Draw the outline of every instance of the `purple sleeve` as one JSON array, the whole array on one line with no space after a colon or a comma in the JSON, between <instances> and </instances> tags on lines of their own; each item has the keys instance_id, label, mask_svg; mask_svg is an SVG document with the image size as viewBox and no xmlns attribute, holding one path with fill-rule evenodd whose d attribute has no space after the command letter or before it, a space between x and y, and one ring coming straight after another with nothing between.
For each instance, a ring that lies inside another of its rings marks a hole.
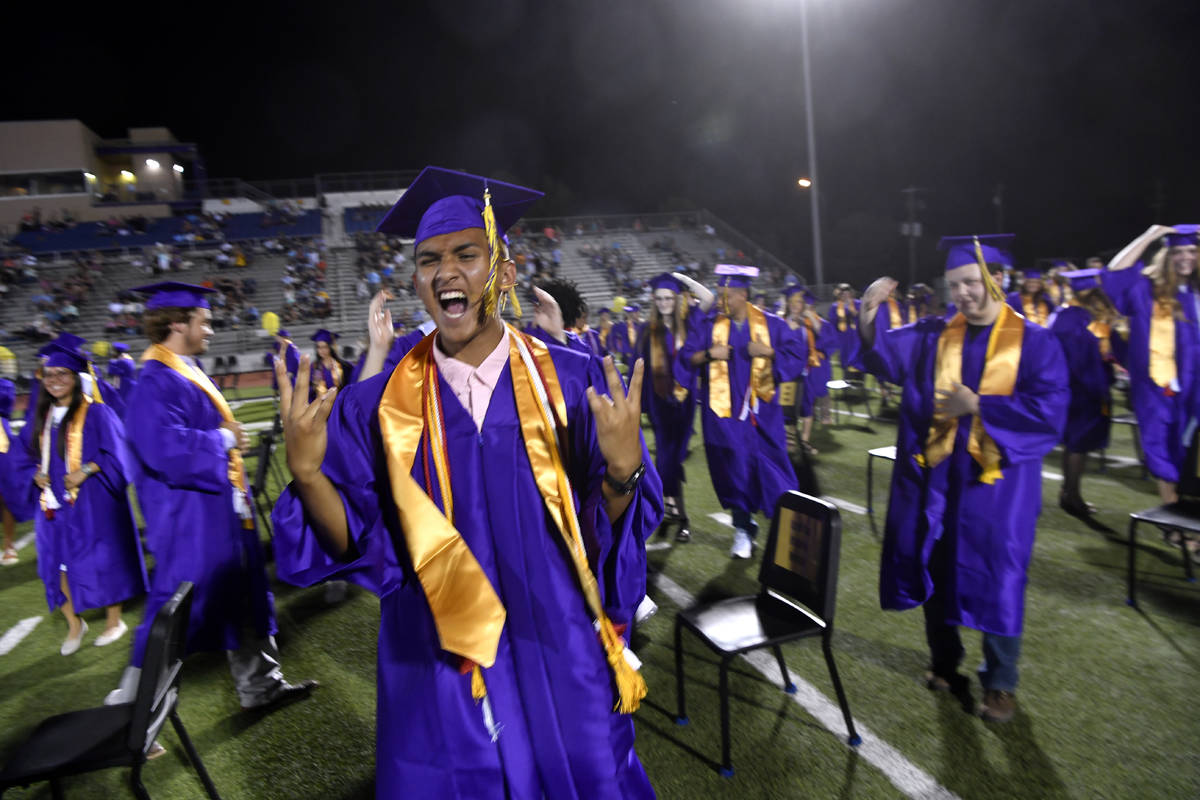
<instances>
[{"instance_id":1,"label":"purple sleeve","mask_svg":"<svg viewBox=\"0 0 1200 800\"><path fill-rule=\"evenodd\" d=\"M768 317L774 352L773 367L776 382L786 382L801 378L807 366L808 350L807 337L798 329L793 331L785 320L777 317Z\"/></svg>"},{"instance_id":2,"label":"purple sleeve","mask_svg":"<svg viewBox=\"0 0 1200 800\"><path fill-rule=\"evenodd\" d=\"M980 395L980 416L987 433L997 444L1006 463L1013 464L1042 459L1061 439L1065 424L1070 394L1068 369L1062 350L1055 336L1047 330L1027 323L1016 385L1010 396Z\"/></svg>"},{"instance_id":3,"label":"purple sleeve","mask_svg":"<svg viewBox=\"0 0 1200 800\"><path fill-rule=\"evenodd\" d=\"M1149 312L1152 289L1150 280L1142 274L1143 263L1139 260L1136 264L1128 268L1114 271L1104 271L1101 275L1103 289L1119 312L1126 316L1136 316Z\"/></svg>"},{"instance_id":4,"label":"purple sleeve","mask_svg":"<svg viewBox=\"0 0 1200 800\"><path fill-rule=\"evenodd\" d=\"M101 470L87 480L99 480L112 495L123 495L129 482L130 470L130 456L126 443L125 428L114 410L108 407L94 405L89 409L85 424L83 463L94 462Z\"/></svg>"},{"instance_id":5,"label":"purple sleeve","mask_svg":"<svg viewBox=\"0 0 1200 800\"><path fill-rule=\"evenodd\" d=\"M944 320L932 319L927 322L891 329L881 329L875 326L875 339L873 347L867 347L864 340L861 357L866 369L878 379L887 383L902 384L912 369L912 362L918 348L918 344L930 324L936 324L939 328L944 326ZM887 310L881 306L880 311Z\"/></svg>"},{"instance_id":6,"label":"purple sleeve","mask_svg":"<svg viewBox=\"0 0 1200 800\"><path fill-rule=\"evenodd\" d=\"M127 431L129 447L153 477L173 488L212 492L223 492L229 489L228 458L220 428L200 429L192 427L186 399L192 392L181 393L180 380L166 370L156 370L152 373L144 372L142 379L148 386L132 396L127 417L137 422Z\"/></svg>"}]
</instances>

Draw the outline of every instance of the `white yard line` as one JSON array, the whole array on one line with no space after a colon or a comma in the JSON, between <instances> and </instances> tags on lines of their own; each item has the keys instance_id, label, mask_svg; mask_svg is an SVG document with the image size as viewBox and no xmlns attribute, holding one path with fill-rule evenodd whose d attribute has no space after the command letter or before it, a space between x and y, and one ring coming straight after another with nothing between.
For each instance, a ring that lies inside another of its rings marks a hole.
<instances>
[{"instance_id":1,"label":"white yard line","mask_svg":"<svg viewBox=\"0 0 1200 800\"><path fill-rule=\"evenodd\" d=\"M958 800L957 796L942 786L930 775L907 759L903 754L876 736L856 719L856 728L863 742L854 749L860 756L880 770L888 780L907 796L916 800ZM843 742L847 742L848 732L838 703L831 701L812 685L789 670L790 676L797 689L792 699ZM765 650L759 650L742 657L773 684L782 689L782 676L772 654ZM654 579L654 587L680 608L687 608L695 604L695 597L668 577L660 573Z\"/></svg>"},{"instance_id":2,"label":"white yard line","mask_svg":"<svg viewBox=\"0 0 1200 800\"><path fill-rule=\"evenodd\" d=\"M6 655L14 649L42 620L42 616L24 618L0 637L0 656Z\"/></svg>"},{"instance_id":3,"label":"white yard line","mask_svg":"<svg viewBox=\"0 0 1200 800\"><path fill-rule=\"evenodd\" d=\"M14 548L19 551L23 549L32 542L33 542L36 536L36 532L32 530L14 541Z\"/></svg>"}]
</instances>

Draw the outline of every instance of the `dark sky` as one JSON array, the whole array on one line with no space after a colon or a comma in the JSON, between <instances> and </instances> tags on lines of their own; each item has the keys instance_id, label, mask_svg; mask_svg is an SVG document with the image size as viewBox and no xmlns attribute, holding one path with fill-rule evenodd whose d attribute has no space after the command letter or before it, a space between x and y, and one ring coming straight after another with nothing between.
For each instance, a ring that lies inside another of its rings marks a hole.
<instances>
[{"instance_id":1,"label":"dark sky","mask_svg":"<svg viewBox=\"0 0 1200 800\"><path fill-rule=\"evenodd\" d=\"M364 5L350 1L282 4L160 4L84 18L74 13L12 21L5 61L37 68L8 74L2 115L9 119L78 118L103 136L121 137L129 126L166 125L182 140L199 143L213 177L309 177L315 173L416 168L432 163L515 179L549 192L534 214L625 212L707 207L811 276L808 199L794 184L807 170L798 0L558 0L452 0ZM922 277L935 271L937 235L996 231L995 187L1004 184L1003 226L1018 234L1017 260L1115 250L1151 222L1200 221L1200 158L1196 157L1200 91L1200 2L1153 0L809 0L809 27L827 279L907 272L907 248L897 229L905 213L901 188L922 186Z\"/></svg>"}]
</instances>

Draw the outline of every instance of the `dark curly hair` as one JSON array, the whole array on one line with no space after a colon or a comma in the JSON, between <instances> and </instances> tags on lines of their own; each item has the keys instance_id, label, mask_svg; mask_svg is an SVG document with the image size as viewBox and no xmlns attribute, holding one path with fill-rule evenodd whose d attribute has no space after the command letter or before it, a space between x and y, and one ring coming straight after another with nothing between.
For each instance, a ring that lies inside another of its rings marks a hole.
<instances>
[{"instance_id":1,"label":"dark curly hair","mask_svg":"<svg viewBox=\"0 0 1200 800\"><path fill-rule=\"evenodd\" d=\"M574 328L581 317L587 313L588 305L581 295L575 283L566 279L552 278L539 281L535 284L551 295L558 304L562 312L563 321L566 328Z\"/></svg>"}]
</instances>

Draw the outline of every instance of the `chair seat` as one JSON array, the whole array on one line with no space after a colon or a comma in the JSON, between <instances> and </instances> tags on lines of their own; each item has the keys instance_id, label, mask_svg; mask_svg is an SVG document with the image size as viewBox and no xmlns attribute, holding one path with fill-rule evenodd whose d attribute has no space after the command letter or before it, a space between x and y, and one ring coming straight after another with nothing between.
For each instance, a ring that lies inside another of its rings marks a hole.
<instances>
[{"instance_id":1,"label":"chair seat","mask_svg":"<svg viewBox=\"0 0 1200 800\"><path fill-rule=\"evenodd\" d=\"M880 458L895 461L897 457L897 447L893 445L868 450L868 455L871 457Z\"/></svg>"},{"instance_id":2,"label":"chair seat","mask_svg":"<svg viewBox=\"0 0 1200 800\"><path fill-rule=\"evenodd\" d=\"M680 619L720 652L737 653L820 633L824 628L807 614L789 604L769 595L757 595L732 598L680 612Z\"/></svg>"},{"instance_id":3,"label":"chair seat","mask_svg":"<svg viewBox=\"0 0 1200 800\"><path fill-rule=\"evenodd\" d=\"M1174 503L1131 513L1130 516L1137 521L1177 528L1193 532L1200 532L1200 508L1196 504L1182 503Z\"/></svg>"},{"instance_id":4,"label":"chair seat","mask_svg":"<svg viewBox=\"0 0 1200 800\"><path fill-rule=\"evenodd\" d=\"M45 780L50 775L74 774L112 766L133 764L133 756L127 746L134 704L126 703L86 709L53 716L43 721L11 756L0 774L0 787L19 785ZM63 769L67 764L79 768L64 774Z\"/></svg>"},{"instance_id":5,"label":"chair seat","mask_svg":"<svg viewBox=\"0 0 1200 800\"><path fill-rule=\"evenodd\" d=\"M828 389L835 390L842 390L851 388L851 384L845 380L836 379L834 380L827 381L826 386Z\"/></svg>"}]
</instances>

